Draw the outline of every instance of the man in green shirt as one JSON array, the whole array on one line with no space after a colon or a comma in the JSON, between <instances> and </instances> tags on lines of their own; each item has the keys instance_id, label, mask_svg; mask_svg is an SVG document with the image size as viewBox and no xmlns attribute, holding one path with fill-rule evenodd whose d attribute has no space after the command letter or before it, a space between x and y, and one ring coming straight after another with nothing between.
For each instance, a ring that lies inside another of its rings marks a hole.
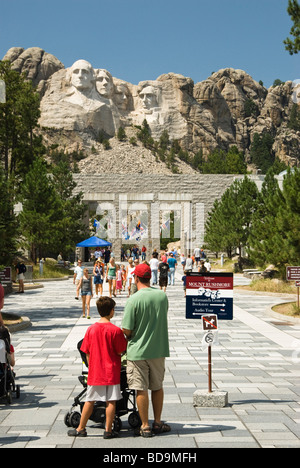
<instances>
[{"instance_id":1,"label":"man in green shirt","mask_svg":"<svg viewBox=\"0 0 300 468\"><path fill-rule=\"evenodd\" d=\"M142 423L140 434L144 437L150 437L154 434L171 431L171 427L161 421L164 395L163 386L165 367L165 358L169 356L168 322L167 318L168 310L168 300L166 295L163 291L150 287L151 269L145 262L135 267L133 272L138 291L127 301L122 324L123 331L129 341L127 349L127 378L129 388L137 391L137 405ZM151 391L153 411L155 420L151 430L148 419L149 404L148 389Z\"/></svg>"}]
</instances>

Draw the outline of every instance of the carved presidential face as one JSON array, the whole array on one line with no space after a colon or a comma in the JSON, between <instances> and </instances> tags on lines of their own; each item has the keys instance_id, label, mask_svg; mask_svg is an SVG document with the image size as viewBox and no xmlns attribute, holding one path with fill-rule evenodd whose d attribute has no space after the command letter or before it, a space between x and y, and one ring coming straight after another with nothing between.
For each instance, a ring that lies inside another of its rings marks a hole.
<instances>
[{"instance_id":1,"label":"carved presidential face","mask_svg":"<svg viewBox=\"0 0 300 468\"><path fill-rule=\"evenodd\" d=\"M107 98L111 97L111 96L113 92L113 87L114 87L111 75L105 70L98 70L96 73L96 86L99 93L103 96Z\"/></svg>"},{"instance_id":2,"label":"carved presidential face","mask_svg":"<svg viewBox=\"0 0 300 468\"><path fill-rule=\"evenodd\" d=\"M158 106L157 98L157 94L155 88L151 86L147 86L141 91L139 95L142 102L143 108L147 109L151 109Z\"/></svg>"},{"instance_id":3,"label":"carved presidential face","mask_svg":"<svg viewBox=\"0 0 300 468\"><path fill-rule=\"evenodd\" d=\"M115 87L115 95L114 100L118 108L122 110L126 110L128 105L129 97L129 91L126 85L120 84Z\"/></svg>"},{"instance_id":4,"label":"carved presidential face","mask_svg":"<svg viewBox=\"0 0 300 468\"><path fill-rule=\"evenodd\" d=\"M71 68L71 81L72 85L80 91L84 91L87 90L92 89L94 80L94 72L92 67L90 63L84 60L80 60L75 62Z\"/></svg>"}]
</instances>

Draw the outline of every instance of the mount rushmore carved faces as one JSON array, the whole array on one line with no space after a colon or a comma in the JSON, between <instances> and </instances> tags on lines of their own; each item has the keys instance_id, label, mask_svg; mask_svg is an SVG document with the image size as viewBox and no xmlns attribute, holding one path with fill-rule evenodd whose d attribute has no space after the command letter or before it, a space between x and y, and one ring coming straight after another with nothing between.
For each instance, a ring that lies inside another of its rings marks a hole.
<instances>
[{"instance_id":1,"label":"mount rushmore carved faces","mask_svg":"<svg viewBox=\"0 0 300 468\"><path fill-rule=\"evenodd\" d=\"M75 62L71 68L71 84L77 89L81 92L84 92L92 90L94 83L94 72L92 66L87 61L83 60L78 60L80 61Z\"/></svg>"},{"instance_id":2,"label":"mount rushmore carved faces","mask_svg":"<svg viewBox=\"0 0 300 468\"><path fill-rule=\"evenodd\" d=\"M114 88L113 80L111 75L108 71L103 69L100 69L96 71L96 87L101 96L103 96L108 99L110 99L111 98L113 94Z\"/></svg>"},{"instance_id":3,"label":"mount rushmore carved faces","mask_svg":"<svg viewBox=\"0 0 300 468\"><path fill-rule=\"evenodd\" d=\"M140 99L141 99L143 108L147 110L151 110L154 108L158 107L158 93L156 89L152 86L145 86L147 87L143 88L139 95Z\"/></svg>"}]
</instances>

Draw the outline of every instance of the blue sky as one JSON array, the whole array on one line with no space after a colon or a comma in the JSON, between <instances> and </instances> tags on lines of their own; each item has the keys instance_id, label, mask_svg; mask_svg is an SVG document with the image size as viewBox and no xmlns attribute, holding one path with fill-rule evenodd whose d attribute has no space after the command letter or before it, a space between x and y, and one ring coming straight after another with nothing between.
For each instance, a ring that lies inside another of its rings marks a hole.
<instances>
[{"instance_id":1,"label":"blue sky","mask_svg":"<svg viewBox=\"0 0 300 468\"><path fill-rule=\"evenodd\" d=\"M78 59L86 59L96 68L104 68L110 71L113 76L135 84L141 81L155 79L162 74L172 72L192 78L196 83L205 79L213 72L228 67L243 69L257 81L262 80L267 88L278 78L284 81L300 78L300 64L299 55L290 56L284 47L283 41L289 34L292 24L286 10L289 0L103 0L0 0L0 60L10 47L16 46L25 48L37 46L54 55L68 68Z\"/></svg>"}]
</instances>

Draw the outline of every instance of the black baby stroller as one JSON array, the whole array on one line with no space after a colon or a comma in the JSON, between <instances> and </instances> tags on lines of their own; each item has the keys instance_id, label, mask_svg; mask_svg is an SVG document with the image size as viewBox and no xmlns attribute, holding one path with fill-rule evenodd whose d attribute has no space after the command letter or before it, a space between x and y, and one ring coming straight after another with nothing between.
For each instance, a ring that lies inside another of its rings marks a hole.
<instances>
[{"instance_id":1,"label":"black baby stroller","mask_svg":"<svg viewBox=\"0 0 300 468\"><path fill-rule=\"evenodd\" d=\"M128 420L129 425L134 429L139 428L141 424L141 422L136 405L136 397L135 390L129 390L127 386L126 367L122 365L121 370L121 375L120 384L122 396L121 400L117 401L116 406L116 413L113 428L114 432L119 432L122 428L121 416L125 415L129 413ZM80 394L74 398L74 402L70 410L65 416L64 421L67 427L77 428L80 422L81 414L84 404L84 397L87 391L87 379L88 371L83 369L81 374L78 378L84 388ZM90 420L98 424L104 425L106 416L106 402L96 402ZM88 369L88 365L85 353L80 350L83 340L82 340L77 344L77 348L81 356L83 364ZM80 406L80 413L74 410L76 406Z\"/></svg>"},{"instance_id":2,"label":"black baby stroller","mask_svg":"<svg viewBox=\"0 0 300 468\"><path fill-rule=\"evenodd\" d=\"M16 398L20 398L20 386L15 384L15 375L10 365L8 357L10 353L10 340L8 331L4 327L0 327L0 399L5 399L8 405L12 403L12 396L14 392L16 394Z\"/></svg>"}]
</instances>

